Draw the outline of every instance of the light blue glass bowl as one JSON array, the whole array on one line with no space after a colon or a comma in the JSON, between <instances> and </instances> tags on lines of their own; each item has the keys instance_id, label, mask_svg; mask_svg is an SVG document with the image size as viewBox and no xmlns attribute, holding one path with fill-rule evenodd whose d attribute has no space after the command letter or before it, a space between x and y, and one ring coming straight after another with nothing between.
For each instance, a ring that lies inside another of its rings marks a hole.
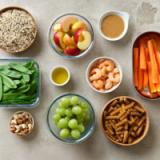
<instances>
[{"instance_id":1,"label":"light blue glass bowl","mask_svg":"<svg viewBox=\"0 0 160 160\"><path fill-rule=\"evenodd\" d=\"M36 80L37 82L36 97L34 102L29 104L24 104L14 103L10 104L6 103L5 104L0 103L0 108L5 108L9 109L16 108L28 108L26 109L37 107L40 101L41 84L40 70L39 65L34 59L30 58L2 58L4 59L0 59L0 65L4 65L15 62L25 62L34 61L35 64L34 64L37 70L37 75Z\"/></svg>"},{"instance_id":2,"label":"light blue glass bowl","mask_svg":"<svg viewBox=\"0 0 160 160\"><path fill-rule=\"evenodd\" d=\"M53 135L54 136L59 140L65 143L70 144L76 144L80 143L84 141L88 138L90 137L93 132L95 128L96 121L95 120L95 113L91 104L87 99L77 94L71 93L67 93L57 97L52 103L49 108L47 116L47 123L50 131ZM86 102L88 105L89 106L90 120L86 126L85 127L85 131L82 133L80 138L78 139L74 139L70 138L64 139L60 138L59 133L60 130L57 128L52 119L53 115L54 114L56 109L58 105L59 100L64 97L73 97L71 96L76 96L82 101Z\"/></svg>"},{"instance_id":3,"label":"light blue glass bowl","mask_svg":"<svg viewBox=\"0 0 160 160\"><path fill-rule=\"evenodd\" d=\"M69 59L75 59L80 58L87 54L92 48L94 44L94 31L92 26L88 19L83 16L76 13L68 13L64 14L60 16L59 16L55 19L54 20L49 29L49 33L48 38L50 46L51 46L58 55L64 58ZM60 22L64 17L68 17L69 16L74 16L78 18L80 20L81 20L87 24L89 31L91 34L92 41L91 42L89 47L78 55L76 56L70 56L64 55L64 53L59 50L53 40L54 31L53 29L54 25Z\"/></svg>"}]
</instances>

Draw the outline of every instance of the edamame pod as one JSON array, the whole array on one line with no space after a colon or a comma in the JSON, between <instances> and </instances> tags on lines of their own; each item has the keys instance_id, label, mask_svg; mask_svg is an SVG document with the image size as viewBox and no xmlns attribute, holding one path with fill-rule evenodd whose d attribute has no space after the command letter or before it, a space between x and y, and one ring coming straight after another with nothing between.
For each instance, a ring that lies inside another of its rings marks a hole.
<instances>
[{"instance_id":1,"label":"edamame pod","mask_svg":"<svg viewBox=\"0 0 160 160\"><path fill-rule=\"evenodd\" d=\"M2 77L0 75L0 102L2 100L3 92Z\"/></svg>"}]
</instances>

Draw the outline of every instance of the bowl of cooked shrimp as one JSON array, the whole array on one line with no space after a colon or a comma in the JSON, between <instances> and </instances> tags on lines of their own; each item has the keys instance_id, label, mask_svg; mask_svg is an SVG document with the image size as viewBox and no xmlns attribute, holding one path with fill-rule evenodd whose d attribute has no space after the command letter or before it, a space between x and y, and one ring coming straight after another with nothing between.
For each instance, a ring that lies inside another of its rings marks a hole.
<instances>
[{"instance_id":1,"label":"bowl of cooked shrimp","mask_svg":"<svg viewBox=\"0 0 160 160\"><path fill-rule=\"evenodd\" d=\"M109 93L113 91L118 88L122 81L122 70L120 65L115 59L108 57L99 57L90 62L87 68L86 75L86 79L90 87L95 91L101 93Z\"/></svg>"}]
</instances>

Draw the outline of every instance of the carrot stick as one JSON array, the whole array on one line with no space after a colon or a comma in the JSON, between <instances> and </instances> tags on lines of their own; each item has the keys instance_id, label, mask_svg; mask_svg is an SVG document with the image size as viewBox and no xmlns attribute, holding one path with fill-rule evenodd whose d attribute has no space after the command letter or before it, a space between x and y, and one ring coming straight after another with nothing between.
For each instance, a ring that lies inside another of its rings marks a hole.
<instances>
[{"instance_id":1,"label":"carrot stick","mask_svg":"<svg viewBox=\"0 0 160 160\"><path fill-rule=\"evenodd\" d=\"M147 44L149 51L149 55L151 63L151 68L152 74L151 79L152 77L152 83L156 83L157 85L158 81L158 68L155 56L154 52L154 48L153 45L152 40L149 40Z\"/></svg>"},{"instance_id":2,"label":"carrot stick","mask_svg":"<svg viewBox=\"0 0 160 160\"><path fill-rule=\"evenodd\" d=\"M144 88L148 87L148 73L146 69L144 72L143 87Z\"/></svg>"},{"instance_id":3,"label":"carrot stick","mask_svg":"<svg viewBox=\"0 0 160 160\"><path fill-rule=\"evenodd\" d=\"M150 61L149 53L149 49L147 48L145 48L146 59L146 63L148 61ZM148 65L147 66L148 68Z\"/></svg>"},{"instance_id":4,"label":"carrot stick","mask_svg":"<svg viewBox=\"0 0 160 160\"><path fill-rule=\"evenodd\" d=\"M134 81L135 87L138 87L138 74L139 60L139 49L138 48L134 48L133 50L134 58Z\"/></svg>"},{"instance_id":5,"label":"carrot stick","mask_svg":"<svg viewBox=\"0 0 160 160\"><path fill-rule=\"evenodd\" d=\"M156 92L156 88L154 84L152 82L152 73L151 62L147 62L148 71L149 75L149 89L151 93L155 93Z\"/></svg>"},{"instance_id":6,"label":"carrot stick","mask_svg":"<svg viewBox=\"0 0 160 160\"><path fill-rule=\"evenodd\" d=\"M141 69L145 70L147 65L146 64L145 50L145 45L142 39L140 42L140 69Z\"/></svg>"},{"instance_id":7,"label":"carrot stick","mask_svg":"<svg viewBox=\"0 0 160 160\"><path fill-rule=\"evenodd\" d=\"M159 52L157 44L155 40L153 38L152 40L153 45L154 49L154 54L155 52L156 61L158 66L159 74L160 72L160 52Z\"/></svg>"},{"instance_id":8,"label":"carrot stick","mask_svg":"<svg viewBox=\"0 0 160 160\"><path fill-rule=\"evenodd\" d=\"M144 71L140 69L140 65L139 64L138 71L138 88L137 86L138 90L142 90L143 88L143 83Z\"/></svg>"}]
</instances>

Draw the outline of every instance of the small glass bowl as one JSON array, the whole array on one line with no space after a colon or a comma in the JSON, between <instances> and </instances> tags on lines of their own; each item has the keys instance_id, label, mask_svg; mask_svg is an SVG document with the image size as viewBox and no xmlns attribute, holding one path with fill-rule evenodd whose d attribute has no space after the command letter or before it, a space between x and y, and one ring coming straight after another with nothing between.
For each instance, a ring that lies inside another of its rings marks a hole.
<instances>
[{"instance_id":1,"label":"small glass bowl","mask_svg":"<svg viewBox=\"0 0 160 160\"><path fill-rule=\"evenodd\" d=\"M49 29L48 39L49 41L50 46L53 48L56 53L64 58L69 59L76 59L82 57L88 53L92 48L94 43L94 31L92 26L88 19L84 17L83 16L76 13L67 13L62 15L61 15L54 19L54 20ZM68 17L70 16L74 16L78 18L78 19L83 21L87 24L89 31L91 34L92 41L91 42L88 48L80 53L79 55L75 56L70 56L64 55L64 53L58 49L56 45L53 40L54 29L53 31L53 29L54 25L61 21L64 17Z\"/></svg>"},{"instance_id":2,"label":"small glass bowl","mask_svg":"<svg viewBox=\"0 0 160 160\"><path fill-rule=\"evenodd\" d=\"M95 120L95 113L91 104L87 99L77 94L71 93L68 93L64 94L60 96L59 96L55 99L54 100L50 106L48 110L47 119L47 121L48 127L50 131L53 135L55 137L59 140L65 143L70 144L78 144L84 141L91 136L95 128L96 121ZM59 130L54 123L52 119L54 113L58 105L57 105L60 99L66 97L73 97L71 96L76 96L81 100L87 103L89 107L90 119L90 120L87 125L84 132L82 133L80 138L78 139L74 139L70 138L64 139L60 138L59 134Z\"/></svg>"}]
</instances>

